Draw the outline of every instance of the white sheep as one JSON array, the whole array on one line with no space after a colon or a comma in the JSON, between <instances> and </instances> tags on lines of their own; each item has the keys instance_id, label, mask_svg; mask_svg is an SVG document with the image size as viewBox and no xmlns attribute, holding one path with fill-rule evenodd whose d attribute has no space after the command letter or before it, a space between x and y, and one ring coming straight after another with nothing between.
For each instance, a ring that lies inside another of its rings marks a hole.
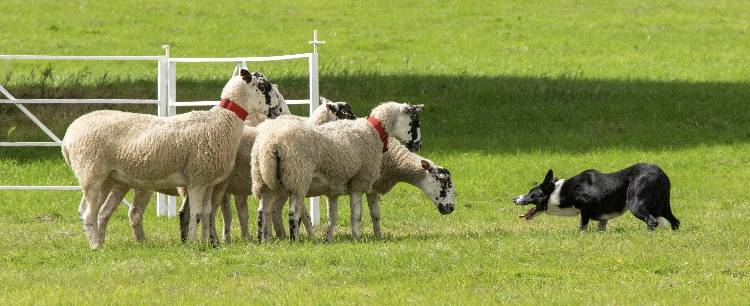
<instances>
[{"instance_id":1,"label":"white sheep","mask_svg":"<svg viewBox=\"0 0 750 306\"><path fill-rule=\"evenodd\" d=\"M247 202L247 198L251 193L250 162L251 149L257 133L254 127L246 126L243 131L234 168L227 180L227 187L224 193L234 195L239 216L242 238L249 241ZM309 117L285 116L283 118L293 118L319 124L339 119L355 119L349 105L343 102L331 102L321 97L321 105ZM133 203L129 212L129 217L136 240L141 242L145 237L142 226L144 208L147 204L152 192L143 190L136 190ZM99 220L100 227L106 228L107 222L129 188L123 185L113 187L114 198L108 198L100 213ZM225 195L221 202L224 215L224 240L228 243L231 239L230 231L231 223L231 211L228 205L228 200ZM187 230L189 211L188 200L185 196L180 212L181 236L183 242L187 237ZM160 190L163 194L178 195L178 190ZM212 237L216 237L215 231L212 224ZM214 220L214 209L210 220ZM250 125L250 121L246 120L245 124ZM219 203L213 203L215 209Z\"/></svg>"},{"instance_id":2,"label":"white sheep","mask_svg":"<svg viewBox=\"0 0 750 306\"><path fill-rule=\"evenodd\" d=\"M225 192L235 196L235 202L239 217L241 233L244 240L249 241L247 201L248 196L252 195L251 162L251 151L258 132L255 128L250 127L246 127L238 153L235 168L228 179L228 186ZM344 102L331 102L324 98L321 98L321 104L309 117L305 117L290 115L282 115L275 120L294 120L318 125L341 119L354 119L356 118L349 105ZM224 222L224 241L231 242L231 209L228 204L228 200L226 196L221 202L213 203L214 209L221 204ZM185 223L183 210L189 206L184 205L180 210L181 224L181 237L185 236ZM211 228L214 229L213 223ZM213 215L211 220L214 220Z\"/></svg>"},{"instance_id":3,"label":"white sheep","mask_svg":"<svg viewBox=\"0 0 750 306\"><path fill-rule=\"evenodd\" d=\"M343 120L332 122L318 126L294 120L279 119L266 121L258 127L259 132L252 150L252 172L253 194L260 199L258 222L259 226L258 235L261 241L270 238L271 211L273 198L291 196L291 201L289 217L290 239L296 240L300 215L305 196L318 185L324 185L337 194L349 194L353 202L361 201L361 194L371 192L373 183L379 178L383 152L387 151L389 134L401 141L416 142L420 130L413 131L413 120L418 120L418 113L423 107L393 102L386 102L374 108L367 119Z\"/></svg>"},{"instance_id":4,"label":"white sheep","mask_svg":"<svg viewBox=\"0 0 750 306\"><path fill-rule=\"evenodd\" d=\"M244 123L247 126L255 126L264 120L286 114L290 114L287 104L283 96L278 89L278 85L271 83L267 79L263 78L258 80L258 88L265 98L265 102L268 107L265 113L252 111L247 114ZM134 200L129 210L129 219L136 241L142 241L146 238L142 226L143 214L153 191L140 189L135 189L134 196ZM99 212L99 218L98 222L99 230L102 235L106 235L106 229L110 218L114 211L119 205L127 192L132 186L120 184L114 184ZM239 147L239 151L246 150L248 157L252 142L247 143L247 131L243 129L242 139ZM189 214L185 214L185 210L181 210L180 215L185 223L182 239L184 242L187 237L187 224L189 224ZM174 196L180 195L187 199L184 189L180 192L176 189L163 189L158 192ZM217 189L216 193L211 196L215 199L222 199L222 193ZM85 196L79 209L79 214L82 213L85 202ZM212 242L216 242L216 235L211 235ZM187 201L183 201L184 208ZM249 177L249 168L247 171Z\"/></svg>"},{"instance_id":5,"label":"white sheep","mask_svg":"<svg viewBox=\"0 0 750 306\"><path fill-rule=\"evenodd\" d=\"M441 214L450 214L455 208L455 189L453 185L450 172L446 169L412 152L406 146L399 144L393 137L389 142L389 150L384 154L380 172L380 177L373 185L372 192L366 193L373 226L375 238L382 238L379 203L380 196L386 194L399 182L404 182L420 188L437 207ZM307 197L328 195L328 208L329 222L326 235L328 241L333 241L333 232L337 223L338 215L338 195L332 195L336 191L319 188L313 193L308 193ZM273 199L273 223L277 236L284 237L285 233L281 219L281 208L286 201L282 199ZM361 216L361 207L351 207L351 216L353 227L359 225ZM307 209L303 206L302 221L306 220L308 216ZM308 232L312 229L309 223L303 222ZM353 232L359 232L359 229L352 229Z\"/></svg>"},{"instance_id":6,"label":"white sheep","mask_svg":"<svg viewBox=\"0 0 750 306\"><path fill-rule=\"evenodd\" d=\"M113 184L117 183L145 190L167 189L185 186L192 203L188 239L195 240L195 228L199 215L203 221L203 241L209 241L209 220L211 205L205 205L205 200L210 199L215 186L225 180L233 168L247 110L257 112L267 112L266 98L257 86L267 83L261 74L252 74L243 69L239 75L230 79L223 89L221 106L205 111L196 111L170 117L159 117L151 115L107 110L94 112L81 116L70 125L63 140L62 151L66 161L76 176L82 189L87 205L84 215L84 228L92 248L97 249L103 247L104 237L100 234L97 221L99 210Z\"/></svg>"}]
</instances>

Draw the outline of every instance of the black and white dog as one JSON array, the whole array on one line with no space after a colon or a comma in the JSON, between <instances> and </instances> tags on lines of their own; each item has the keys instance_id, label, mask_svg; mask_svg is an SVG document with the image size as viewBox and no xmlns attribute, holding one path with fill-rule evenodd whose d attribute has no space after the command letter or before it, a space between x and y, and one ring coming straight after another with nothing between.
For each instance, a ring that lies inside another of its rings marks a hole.
<instances>
[{"instance_id":1,"label":"black and white dog","mask_svg":"<svg viewBox=\"0 0 750 306\"><path fill-rule=\"evenodd\" d=\"M670 205L670 181L665 172L656 165L639 163L616 172L604 174L592 169L583 172L571 178L558 180L553 177L553 170L549 170L541 184L533 188L526 194L514 198L513 202L518 205L536 204L519 218L530 220L540 213L563 216L572 216L581 215L580 224L580 230L586 230L590 219L599 221L598 228L603 231L607 229L607 222L611 219L620 215L628 208L635 216L646 223L649 230L654 230L660 223L665 224L664 220L669 222L673 231L679 228L680 222L672 213Z\"/></svg>"}]
</instances>

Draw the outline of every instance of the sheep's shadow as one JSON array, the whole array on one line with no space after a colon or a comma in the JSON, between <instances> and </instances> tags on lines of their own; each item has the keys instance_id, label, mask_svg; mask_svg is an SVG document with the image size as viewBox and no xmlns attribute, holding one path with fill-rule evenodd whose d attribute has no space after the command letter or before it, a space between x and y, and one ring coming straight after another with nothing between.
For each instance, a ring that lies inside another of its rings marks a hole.
<instances>
[{"instance_id":1,"label":"sheep's shadow","mask_svg":"<svg viewBox=\"0 0 750 306\"><path fill-rule=\"evenodd\" d=\"M701 82L634 80L609 80L539 77L448 75L407 75L345 74L347 75L321 75L320 93L333 100L350 102L358 114L362 115L379 102L391 100L427 104L421 118L425 151L466 152L525 152L536 151L579 152L616 148L629 148L658 151L716 144L750 143L750 115L745 101L750 94L750 82ZM53 98L57 97L78 98L155 98L153 82L138 80L113 81L89 87L84 86L40 89L33 86L8 88L18 97ZM31 107L60 137L73 119L94 109L113 108L154 113L154 106L114 106L36 105ZM0 120L0 141L27 141L31 138L44 138L43 134L11 105L0 103L0 116L7 120ZM179 79L178 101L217 99L225 80L219 79L207 80ZM308 93L306 77L271 78L287 98L305 98ZM0 156L21 156L28 159L47 158L47 154L25 154L4 148L0 152ZM294 107L293 111L304 114L305 107ZM17 137L18 131L34 130Z\"/></svg>"}]
</instances>

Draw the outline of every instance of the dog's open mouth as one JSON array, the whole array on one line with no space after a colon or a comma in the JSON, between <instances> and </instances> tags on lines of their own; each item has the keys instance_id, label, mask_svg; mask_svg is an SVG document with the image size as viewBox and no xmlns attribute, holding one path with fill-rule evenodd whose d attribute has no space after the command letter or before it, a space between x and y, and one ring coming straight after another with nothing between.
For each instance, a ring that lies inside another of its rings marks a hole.
<instances>
[{"instance_id":1,"label":"dog's open mouth","mask_svg":"<svg viewBox=\"0 0 750 306\"><path fill-rule=\"evenodd\" d=\"M526 220L530 220L534 217L537 212L537 208L536 206L532 206L526 213L519 216L519 218L525 218Z\"/></svg>"}]
</instances>

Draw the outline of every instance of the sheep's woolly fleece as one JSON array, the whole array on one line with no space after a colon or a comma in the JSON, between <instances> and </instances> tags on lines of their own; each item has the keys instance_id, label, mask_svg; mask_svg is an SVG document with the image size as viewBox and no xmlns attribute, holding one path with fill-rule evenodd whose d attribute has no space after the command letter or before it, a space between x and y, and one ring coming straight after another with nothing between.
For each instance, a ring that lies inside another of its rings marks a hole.
<instances>
[{"instance_id":1,"label":"sheep's woolly fleece","mask_svg":"<svg viewBox=\"0 0 750 306\"><path fill-rule=\"evenodd\" d=\"M174 188L180 186L202 186L207 187L215 185L225 179L233 168L243 126L235 113L219 107L206 111L197 111L170 117L159 117L151 115L106 110L89 113L75 120L66 131L62 147L64 157L78 179L88 203L84 224L93 248L99 248L101 244L96 223L96 215L101 204L99 193L110 190L98 190L107 182L113 182L147 190ZM230 99L247 111L268 112L264 94L257 87L258 77L254 80L246 70L241 75L231 78L222 91L221 99Z\"/></svg>"},{"instance_id":2,"label":"sheep's woolly fleece","mask_svg":"<svg viewBox=\"0 0 750 306\"><path fill-rule=\"evenodd\" d=\"M267 188L274 190L285 190L297 195L304 196L312 186L314 175L325 182L322 183L340 194L352 192L369 192L379 176L382 159L382 146L377 131L364 119L335 121L320 126L316 126L292 120L266 121L258 127L259 135L253 147L252 158L253 162L252 169L253 193L258 199ZM387 101L372 110L370 116L379 119L385 129L400 139L409 139L409 116L406 109L411 106Z\"/></svg>"}]
</instances>

